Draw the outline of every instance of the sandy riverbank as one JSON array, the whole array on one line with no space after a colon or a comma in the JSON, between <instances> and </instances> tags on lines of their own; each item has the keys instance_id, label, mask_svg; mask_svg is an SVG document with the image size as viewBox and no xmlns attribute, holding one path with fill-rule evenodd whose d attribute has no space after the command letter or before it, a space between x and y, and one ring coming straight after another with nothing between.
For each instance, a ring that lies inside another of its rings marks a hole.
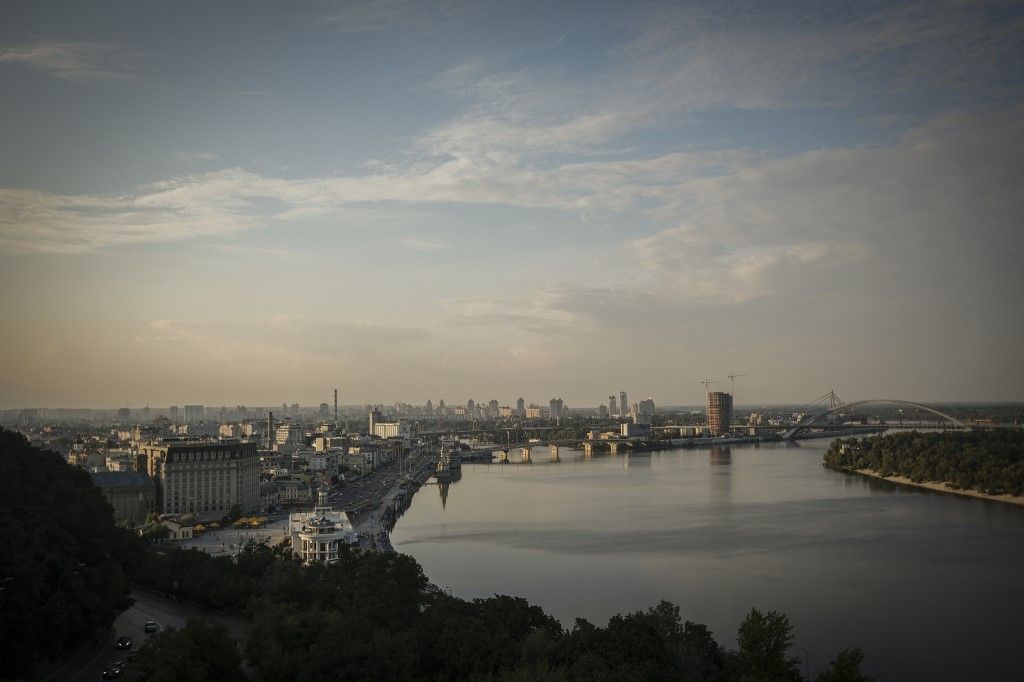
<instances>
[{"instance_id":1,"label":"sandy riverbank","mask_svg":"<svg viewBox=\"0 0 1024 682\"><path fill-rule=\"evenodd\" d=\"M975 498L992 501L1002 502L1024 507L1024 496L1016 496L1008 494L996 495L989 495L975 490L961 489L954 489L941 482L925 482L917 483L906 477L900 476L882 476L876 471L870 469L851 470L849 471L869 477L894 483L921 488L937 492Z\"/></svg>"}]
</instances>

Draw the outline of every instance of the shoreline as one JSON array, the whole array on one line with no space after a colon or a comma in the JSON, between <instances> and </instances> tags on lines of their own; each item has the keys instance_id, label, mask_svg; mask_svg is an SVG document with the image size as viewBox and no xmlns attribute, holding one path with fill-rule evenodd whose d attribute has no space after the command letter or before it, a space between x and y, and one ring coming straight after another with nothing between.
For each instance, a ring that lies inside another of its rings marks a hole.
<instances>
[{"instance_id":1,"label":"shoreline","mask_svg":"<svg viewBox=\"0 0 1024 682\"><path fill-rule=\"evenodd\" d=\"M897 475L891 476L883 476L871 469L852 469L825 465L828 468L848 474L858 474L866 477L891 483L913 487L939 493L949 494L1024 507L1024 496L1015 496L1010 494L990 495L971 489L955 489L948 487L945 483L933 481L917 483L906 477Z\"/></svg>"}]
</instances>

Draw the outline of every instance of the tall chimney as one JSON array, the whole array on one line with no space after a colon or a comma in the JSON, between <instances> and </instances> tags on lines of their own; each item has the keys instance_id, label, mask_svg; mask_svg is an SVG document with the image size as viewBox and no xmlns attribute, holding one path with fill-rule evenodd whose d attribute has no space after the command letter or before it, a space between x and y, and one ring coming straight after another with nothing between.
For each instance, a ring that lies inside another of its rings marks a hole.
<instances>
[{"instance_id":1,"label":"tall chimney","mask_svg":"<svg viewBox=\"0 0 1024 682\"><path fill-rule=\"evenodd\" d=\"M274 443L273 420L273 413L271 410L268 414L268 450L272 451L275 449L273 445Z\"/></svg>"},{"instance_id":2,"label":"tall chimney","mask_svg":"<svg viewBox=\"0 0 1024 682\"><path fill-rule=\"evenodd\" d=\"M335 427L337 427L338 421L338 390L336 387L334 390L334 421Z\"/></svg>"}]
</instances>

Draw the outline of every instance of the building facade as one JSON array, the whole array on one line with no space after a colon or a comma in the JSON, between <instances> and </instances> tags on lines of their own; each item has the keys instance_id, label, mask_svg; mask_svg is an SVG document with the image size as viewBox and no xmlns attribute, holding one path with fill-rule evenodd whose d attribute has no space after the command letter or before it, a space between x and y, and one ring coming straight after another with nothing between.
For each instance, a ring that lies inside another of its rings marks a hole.
<instances>
[{"instance_id":1,"label":"building facade","mask_svg":"<svg viewBox=\"0 0 1024 682\"><path fill-rule=\"evenodd\" d=\"M145 473L134 471L101 471L90 474L94 484L101 490L115 511L115 522L120 523L131 518L136 524L141 524L149 513L156 510L156 487L152 478Z\"/></svg>"},{"instance_id":2,"label":"building facade","mask_svg":"<svg viewBox=\"0 0 1024 682\"><path fill-rule=\"evenodd\" d=\"M647 396L637 404L637 408L634 413L634 422L644 425L650 426L653 422L655 408L653 398Z\"/></svg>"},{"instance_id":3,"label":"building facade","mask_svg":"<svg viewBox=\"0 0 1024 682\"><path fill-rule=\"evenodd\" d=\"M157 508L162 513L178 514L192 513L201 519L220 519L237 504L244 513L257 509L259 502L259 478L260 468L256 443L236 440L218 441L207 439L181 438L168 438L146 443L140 446L140 458L144 459L148 473L156 485Z\"/></svg>"},{"instance_id":4,"label":"building facade","mask_svg":"<svg viewBox=\"0 0 1024 682\"><path fill-rule=\"evenodd\" d=\"M395 438L404 438L406 439L410 437L410 427L408 423L400 422L378 422L374 424L372 434L382 439Z\"/></svg>"},{"instance_id":5,"label":"building facade","mask_svg":"<svg viewBox=\"0 0 1024 682\"><path fill-rule=\"evenodd\" d=\"M205 409L203 405L184 405L184 419L186 422L201 421L205 418Z\"/></svg>"},{"instance_id":6,"label":"building facade","mask_svg":"<svg viewBox=\"0 0 1024 682\"><path fill-rule=\"evenodd\" d=\"M707 397L707 406L708 426L712 435L716 436L728 434L730 430L731 419L732 415L732 397L729 393L721 392L708 392Z\"/></svg>"}]
</instances>

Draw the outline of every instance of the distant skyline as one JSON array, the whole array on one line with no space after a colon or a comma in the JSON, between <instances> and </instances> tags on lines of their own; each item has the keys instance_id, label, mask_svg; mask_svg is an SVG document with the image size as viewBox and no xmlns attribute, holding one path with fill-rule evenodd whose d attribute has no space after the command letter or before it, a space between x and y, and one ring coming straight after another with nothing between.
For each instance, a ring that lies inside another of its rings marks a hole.
<instances>
[{"instance_id":1,"label":"distant skyline","mask_svg":"<svg viewBox=\"0 0 1024 682\"><path fill-rule=\"evenodd\" d=\"M0 314L0 408L324 402L337 385L346 404L436 401L439 397L563 397L570 406L594 405L621 388L663 404L702 404L700 378L745 373L736 386L738 403L805 403L833 388L845 399L892 398L940 402L1024 400L1024 315L1024 5L1015 2L545 3L316 0L296 3L9 2L0 11Z\"/></svg>"}]
</instances>

